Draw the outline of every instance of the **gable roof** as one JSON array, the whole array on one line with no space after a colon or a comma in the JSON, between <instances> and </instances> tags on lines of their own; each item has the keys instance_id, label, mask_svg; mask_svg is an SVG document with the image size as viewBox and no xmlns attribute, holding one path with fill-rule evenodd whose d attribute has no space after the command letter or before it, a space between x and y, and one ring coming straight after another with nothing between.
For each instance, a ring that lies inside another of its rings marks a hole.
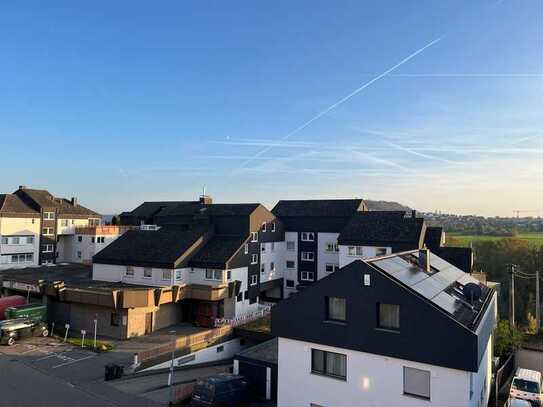
<instances>
[{"instance_id":1,"label":"gable roof","mask_svg":"<svg viewBox=\"0 0 543 407\"><path fill-rule=\"evenodd\" d=\"M17 215L24 215L29 216L33 215L39 218L39 213L24 203L18 196L11 194L0 194L0 216Z\"/></svg>"},{"instance_id":2,"label":"gable roof","mask_svg":"<svg viewBox=\"0 0 543 407\"><path fill-rule=\"evenodd\" d=\"M280 200L272 210L273 214L279 217L348 217L357 211L366 209L365 202L361 199L329 199L325 200Z\"/></svg>"},{"instance_id":3,"label":"gable roof","mask_svg":"<svg viewBox=\"0 0 543 407\"><path fill-rule=\"evenodd\" d=\"M137 207L131 211L127 211L122 213L122 215L127 215L139 217L149 217L171 208L176 207L180 205L198 203L193 201L146 201L141 204Z\"/></svg>"},{"instance_id":4,"label":"gable roof","mask_svg":"<svg viewBox=\"0 0 543 407\"><path fill-rule=\"evenodd\" d=\"M341 232L338 238L338 244L368 245L386 243L408 243L416 246L411 248L419 248L425 228L424 218L406 218L404 211L367 211L357 213L353 216Z\"/></svg>"},{"instance_id":5,"label":"gable roof","mask_svg":"<svg viewBox=\"0 0 543 407\"><path fill-rule=\"evenodd\" d=\"M248 237L240 236L215 235L200 249L195 254L189 261L189 267L208 268L217 268L226 269L229 261L236 253L246 241Z\"/></svg>"},{"instance_id":6,"label":"gable roof","mask_svg":"<svg viewBox=\"0 0 543 407\"><path fill-rule=\"evenodd\" d=\"M74 205L69 199L54 197L51 193L46 190L23 188L21 188L14 193L21 197L21 195L30 198L40 209L47 208L55 208L58 214L63 215L70 215L93 216L100 217L101 215L96 212L78 204Z\"/></svg>"},{"instance_id":7,"label":"gable roof","mask_svg":"<svg viewBox=\"0 0 543 407\"><path fill-rule=\"evenodd\" d=\"M442 227L430 226L426 230L425 241L425 245L430 249L434 250L442 246L443 229Z\"/></svg>"},{"instance_id":8,"label":"gable roof","mask_svg":"<svg viewBox=\"0 0 543 407\"><path fill-rule=\"evenodd\" d=\"M177 262L182 256L190 254L189 252L199 241L202 245L211 231L205 227L199 227L189 228L173 226L165 226L156 231L130 230L104 248L93 257L93 263L105 264L128 265L144 267L173 268L177 266Z\"/></svg>"}]
</instances>

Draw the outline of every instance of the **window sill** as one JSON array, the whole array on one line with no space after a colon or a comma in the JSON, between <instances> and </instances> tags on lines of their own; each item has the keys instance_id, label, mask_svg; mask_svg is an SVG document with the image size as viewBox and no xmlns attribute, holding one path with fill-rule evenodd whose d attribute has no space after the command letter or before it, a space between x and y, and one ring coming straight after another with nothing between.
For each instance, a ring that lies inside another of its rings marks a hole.
<instances>
[{"instance_id":1,"label":"window sill","mask_svg":"<svg viewBox=\"0 0 543 407\"><path fill-rule=\"evenodd\" d=\"M148 279L146 280L152 279L152 276L143 276L143 279Z\"/></svg>"},{"instance_id":2,"label":"window sill","mask_svg":"<svg viewBox=\"0 0 543 407\"><path fill-rule=\"evenodd\" d=\"M431 398L423 396L407 393L404 392L403 395L404 396L417 399L420 400L431 402Z\"/></svg>"},{"instance_id":3,"label":"window sill","mask_svg":"<svg viewBox=\"0 0 543 407\"><path fill-rule=\"evenodd\" d=\"M347 382L347 378L345 377L336 376L322 373L314 371L310 371L311 374L316 376L328 378L343 382Z\"/></svg>"},{"instance_id":4,"label":"window sill","mask_svg":"<svg viewBox=\"0 0 543 407\"><path fill-rule=\"evenodd\" d=\"M400 330L393 329L389 328L382 328L379 327L375 328L376 331L385 332L387 333L400 334Z\"/></svg>"},{"instance_id":5,"label":"window sill","mask_svg":"<svg viewBox=\"0 0 543 407\"><path fill-rule=\"evenodd\" d=\"M125 275L126 278L132 278L135 276L131 275Z\"/></svg>"},{"instance_id":6,"label":"window sill","mask_svg":"<svg viewBox=\"0 0 543 407\"><path fill-rule=\"evenodd\" d=\"M336 320L324 320L323 323L334 325L343 326L347 326L347 322L346 321Z\"/></svg>"}]
</instances>

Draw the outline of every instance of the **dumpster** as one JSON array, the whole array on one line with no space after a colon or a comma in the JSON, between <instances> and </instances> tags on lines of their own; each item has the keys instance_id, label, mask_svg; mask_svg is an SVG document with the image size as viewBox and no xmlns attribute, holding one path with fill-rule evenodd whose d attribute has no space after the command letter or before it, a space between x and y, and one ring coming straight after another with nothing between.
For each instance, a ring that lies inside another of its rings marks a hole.
<instances>
[{"instance_id":1,"label":"dumpster","mask_svg":"<svg viewBox=\"0 0 543 407\"><path fill-rule=\"evenodd\" d=\"M26 304L26 300L24 297L17 295L12 295L14 296L9 296L0 298L0 320L6 319L5 318L5 310L10 307Z\"/></svg>"},{"instance_id":2,"label":"dumpster","mask_svg":"<svg viewBox=\"0 0 543 407\"><path fill-rule=\"evenodd\" d=\"M5 315L6 319L29 318L33 320L42 321L46 321L46 317L47 309L45 305L37 304L25 304L23 305L11 306L5 309Z\"/></svg>"}]
</instances>

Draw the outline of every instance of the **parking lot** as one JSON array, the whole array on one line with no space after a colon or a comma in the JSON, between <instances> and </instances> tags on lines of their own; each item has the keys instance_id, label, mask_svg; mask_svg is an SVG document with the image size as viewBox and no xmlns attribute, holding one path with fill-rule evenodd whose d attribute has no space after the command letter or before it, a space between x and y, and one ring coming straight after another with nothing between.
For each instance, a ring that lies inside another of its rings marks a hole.
<instances>
[{"instance_id":1,"label":"parking lot","mask_svg":"<svg viewBox=\"0 0 543 407\"><path fill-rule=\"evenodd\" d=\"M64 367L77 364L96 356L97 354L89 350L78 348L69 344L64 343L54 338L32 337L19 342L12 346L0 346L0 353L12 359L23 361L25 363L42 370L47 370L60 369Z\"/></svg>"}]
</instances>

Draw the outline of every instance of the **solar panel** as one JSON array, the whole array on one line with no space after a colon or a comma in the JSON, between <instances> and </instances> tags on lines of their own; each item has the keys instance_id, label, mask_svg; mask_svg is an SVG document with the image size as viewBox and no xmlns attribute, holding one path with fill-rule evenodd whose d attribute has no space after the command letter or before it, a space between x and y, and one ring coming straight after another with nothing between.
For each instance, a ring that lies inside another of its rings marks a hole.
<instances>
[{"instance_id":1,"label":"solar panel","mask_svg":"<svg viewBox=\"0 0 543 407\"><path fill-rule=\"evenodd\" d=\"M462 308L463 304L447 293L446 292L442 292L432 299L433 302L448 313L453 314Z\"/></svg>"},{"instance_id":2,"label":"solar panel","mask_svg":"<svg viewBox=\"0 0 543 407\"><path fill-rule=\"evenodd\" d=\"M443 282L443 281L435 278L435 276L430 276L416 284L411 287L413 289L417 292L425 297L425 298L432 299L441 292L448 287L448 284Z\"/></svg>"}]
</instances>

